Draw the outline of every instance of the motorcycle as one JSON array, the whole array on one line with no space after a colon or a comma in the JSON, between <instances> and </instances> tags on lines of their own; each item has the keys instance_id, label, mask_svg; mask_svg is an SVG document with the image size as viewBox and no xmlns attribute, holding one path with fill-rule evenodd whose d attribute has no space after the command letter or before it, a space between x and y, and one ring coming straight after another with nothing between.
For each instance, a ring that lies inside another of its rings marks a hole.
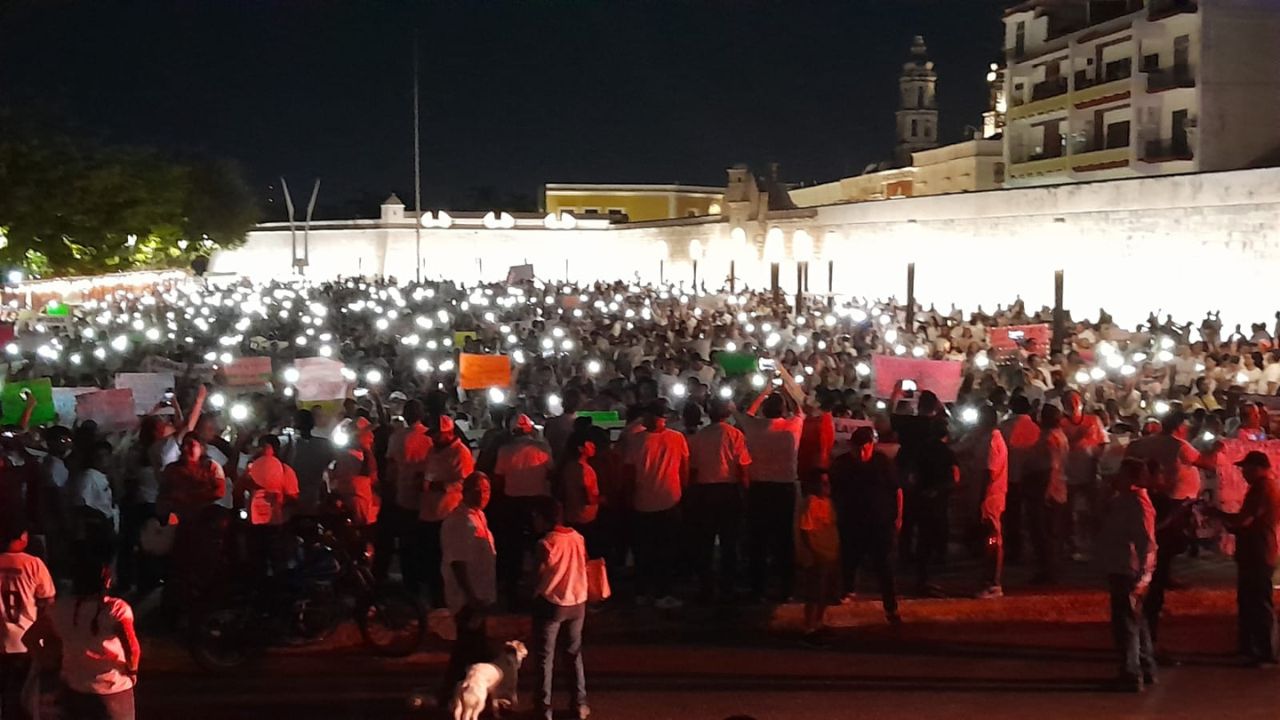
<instances>
[{"instance_id":1,"label":"motorcycle","mask_svg":"<svg viewBox=\"0 0 1280 720\"><path fill-rule=\"evenodd\" d=\"M381 657L405 657L423 645L428 628L426 611L419 599L401 586L377 585L363 543L342 519L302 520L285 537L292 545L290 566L263 582L248 580L192 616L189 651L198 664L211 672L226 672L244 665L273 646L293 646L323 641L348 620L354 620L365 646Z\"/></svg>"}]
</instances>

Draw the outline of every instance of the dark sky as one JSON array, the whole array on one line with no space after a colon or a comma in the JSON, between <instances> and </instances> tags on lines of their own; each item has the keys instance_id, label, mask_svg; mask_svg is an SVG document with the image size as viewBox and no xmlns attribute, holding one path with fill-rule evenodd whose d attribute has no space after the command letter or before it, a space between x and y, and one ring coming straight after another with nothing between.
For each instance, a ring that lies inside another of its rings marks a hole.
<instances>
[{"instance_id":1,"label":"dark sky","mask_svg":"<svg viewBox=\"0 0 1280 720\"><path fill-rule=\"evenodd\" d=\"M938 68L943 141L960 140L965 125L978 125L986 101L985 66L999 51L1001 0L649 0L471 0L408 3L377 0L0 0L0 104L53 106L67 118L112 140L208 151L242 160L264 199L273 178L283 173L301 188L317 175L324 180L317 216L332 217L338 206L356 197L412 194L411 39L416 25L421 38L424 207L436 207L465 187L486 186L535 195L546 181L723 183L727 165L779 161L787 181L828 180L891 156L897 76L913 35L924 34Z\"/></svg>"}]
</instances>

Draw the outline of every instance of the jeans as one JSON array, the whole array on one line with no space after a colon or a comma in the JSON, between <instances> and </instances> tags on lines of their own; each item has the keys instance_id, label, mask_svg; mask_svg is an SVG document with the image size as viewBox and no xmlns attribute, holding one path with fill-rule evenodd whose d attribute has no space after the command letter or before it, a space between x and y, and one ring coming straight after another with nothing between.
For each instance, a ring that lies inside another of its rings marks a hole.
<instances>
[{"instance_id":1,"label":"jeans","mask_svg":"<svg viewBox=\"0 0 1280 720\"><path fill-rule=\"evenodd\" d=\"M1248 554L1237 554L1237 596L1239 644L1241 653L1250 659L1265 662L1275 662L1280 658L1278 654L1276 617L1274 610L1272 578L1275 568L1262 557L1252 557Z\"/></svg>"},{"instance_id":2,"label":"jeans","mask_svg":"<svg viewBox=\"0 0 1280 720\"><path fill-rule=\"evenodd\" d=\"M1171 523L1162 528L1160 526L1167 523L1175 513L1181 513L1185 501L1172 500L1161 495L1153 495L1152 500L1156 512L1157 534L1157 548L1156 565L1143 608L1150 634L1153 642L1158 642L1159 621L1164 602L1165 593L1171 578L1171 568L1174 558L1186 550L1186 529L1191 515L1183 513Z\"/></svg>"},{"instance_id":3,"label":"jeans","mask_svg":"<svg viewBox=\"0 0 1280 720\"><path fill-rule=\"evenodd\" d=\"M681 514L679 505L662 511L646 512L637 511L634 516L635 539L634 546L639 595L653 594L658 597L669 595L678 557L678 542L681 535Z\"/></svg>"},{"instance_id":4,"label":"jeans","mask_svg":"<svg viewBox=\"0 0 1280 720\"><path fill-rule=\"evenodd\" d=\"M988 587L996 588L1001 586L1003 573L1004 559L1004 547L1001 527L990 519L984 518L982 522L982 526L985 538L984 580Z\"/></svg>"},{"instance_id":5,"label":"jeans","mask_svg":"<svg viewBox=\"0 0 1280 720\"><path fill-rule=\"evenodd\" d=\"M842 520L840 538L844 591L849 594L855 591L857 571L864 560L868 562L877 578L884 611L888 614L896 613L898 607L894 577L890 557L892 549L894 532L892 527L876 527L865 519L851 513L843 515L846 519Z\"/></svg>"},{"instance_id":6,"label":"jeans","mask_svg":"<svg viewBox=\"0 0 1280 720\"><path fill-rule=\"evenodd\" d=\"M420 583L419 569L413 565L414 557L411 549L412 541L411 529L416 521L417 511L401 507L392 502L386 502L381 509L375 537L373 569L374 575L379 581L386 581L393 558L398 552L400 556L401 572L405 586L411 590L416 591Z\"/></svg>"},{"instance_id":7,"label":"jeans","mask_svg":"<svg viewBox=\"0 0 1280 720\"><path fill-rule=\"evenodd\" d=\"M1036 528L1035 516L1044 494L1036 492L1035 484L1024 474L1023 478L1015 482L1012 478L1008 486L1005 512L1003 518L1003 533L1007 561L1016 564L1021 563L1024 549L1024 528L1029 528L1033 534Z\"/></svg>"},{"instance_id":8,"label":"jeans","mask_svg":"<svg viewBox=\"0 0 1280 720\"><path fill-rule=\"evenodd\" d=\"M490 515L491 529L493 533L497 552L496 565L499 595L513 603L519 598L528 596L519 593L519 589L525 557L533 551L534 541L531 525L533 507L538 499L533 497L502 497L491 506Z\"/></svg>"},{"instance_id":9,"label":"jeans","mask_svg":"<svg viewBox=\"0 0 1280 720\"><path fill-rule=\"evenodd\" d=\"M573 708L586 706L586 688L584 664L581 652L583 627L586 613L585 603L567 607L555 605L540 597L535 602L533 614L533 633L537 663L537 694L534 700L537 711L544 712L552 707L552 695L555 659L558 640L563 630L565 641L564 651L574 671Z\"/></svg>"},{"instance_id":10,"label":"jeans","mask_svg":"<svg viewBox=\"0 0 1280 720\"><path fill-rule=\"evenodd\" d=\"M25 719L30 717L23 706L21 700L21 694L32 662L29 653L0 653L0 720Z\"/></svg>"},{"instance_id":11,"label":"jeans","mask_svg":"<svg viewBox=\"0 0 1280 720\"><path fill-rule=\"evenodd\" d=\"M1031 523L1031 538L1036 560L1036 579L1052 582L1056 580L1060 569L1061 560L1064 554L1064 532L1066 524L1067 505L1044 498L1042 492L1038 499L1029 503L1027 508Z\"/></svg>"},{"instance_id":12,"label":"jeans","mask_svg":"<svg viewBox=\"0 0 1280 720\"><path fill-rule=\"evenodd\" d=\"M60 704L64 717L80 720L135 720L136 716L135 710L134 693L132 688L118 692L104 695L80 693L64 687L60 695Z\"/></svg>"},{"instance_id":13,"label":"jeans","mask_svg":"<svg viewBox=\"0 0 1280 720\"><path fill-rule=\"evenodd\" d=\"M118 583L116 589L122 592L128 591L136 585L143 592L153 589L159 585L158 571L156 569L156 560L142 552L139 547L142 528L147 519L156 516L155 503L133 503L121 507L121 525L120 544L117 565Z\"/></svg>"},{"instance_id":14,"label":"jeans","mask_svg":"<svg viewBox=\"0 0 1280 720\"><path fill-rule=\"evenodd\" d=\"M720 545L720 558L718 583L721 591L730 592L734 587L738 564L738 548L744 501L742 487L735 483L715 483L690 486L687 497L689 520L692 526L695 563L701 589L704 594L710 594L718 582L713 567L717 537Z\"/></svg>"},{"instance_id":15,"label":"jeans","mask_svg":"<svg viewBox=\"0 0 1280 720\"><path fill-rule=\"evenodd\" d=\"M456 635L438 693L438 699L441 707L446 707L453 696L457 683L464 679L471 664L489 662L493 659L492 651L487 633L487 625L484 611L476 609L464 608L454 616L456 627Z\"/></svg>"},{"instance_id":16,"label":"jeans","mask_svg":"<svg viewBox=\"0 0 1280 720\"><path fill-rule=\"evenodd\" d=\"M751 484L748 490L748 547L752 593L758 596L764 596L770 580L767 561L772 555L773 565L773 579L779 580L781 597L790 597L794 584L795 539L794 532L797 487L795 483L758 482Z\"/></svg>"},{"instance_id":17,"label":"jeans","mask_svg":"<svg viewBox=\"0 0 1280 720\"><path fill-rule=\"evenodd\" d=\"M1110 574L1108 578L1110 601L1112 634L1120 657L1121 676L1132 679L1144 675L1154 675L1156 666L1153 651L1153 643L1142 608L1137 607L1138 600L1133 596L1134 580L1129 575Z\"/></svg>"}]
</instances>

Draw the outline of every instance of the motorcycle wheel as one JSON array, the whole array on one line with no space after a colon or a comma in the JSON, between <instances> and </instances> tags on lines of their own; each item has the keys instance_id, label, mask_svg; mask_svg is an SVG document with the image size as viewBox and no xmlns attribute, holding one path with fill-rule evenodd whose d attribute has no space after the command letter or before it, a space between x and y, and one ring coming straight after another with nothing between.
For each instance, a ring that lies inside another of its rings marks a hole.
<instances>
[{"instance_id":1,"label":"motorcycle wheel","mask_svg":"<svg viewBox=\"0 0 1280 720\"><path fill-rule=\"evenodd\" d=\"M357 621L364 643L379 655L389 657L405 657L421 647L424 643L428 628L426 610L419 600L404 588L387 588L376 591L370 600L357 608Z\"/></svg>"},{"instance_id":2,"label":"motorcycle wheel","mask_svg":"<svg viewBox=\"0 0 1280 720\"><path fill-rule=\"evenodd\" d=\"M256 654L256 648L251 638L249 613L243 608L228 607L214 610L193 618L189 650L194 660L205 670L214 673L226 673L246 665Z\"/></svg>"}]
</instances>

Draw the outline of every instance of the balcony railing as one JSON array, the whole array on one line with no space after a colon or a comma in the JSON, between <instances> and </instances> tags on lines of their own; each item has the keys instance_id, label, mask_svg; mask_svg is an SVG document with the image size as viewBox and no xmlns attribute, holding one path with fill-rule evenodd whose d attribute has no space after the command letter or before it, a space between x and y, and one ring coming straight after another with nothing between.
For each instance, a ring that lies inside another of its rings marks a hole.
<instances>
[{"instance_id":1,"label":"balcony railing","mask_svg":"<svg viewBox=\"0 0 1280 720\"><path fill-rule=\"evenodd\" d=\"M1032 86L1031 102L1047 99L1058 96L1068 92L1068 83L1065 77L1043 81Z\"/></svg>"},{"instance_id":2,"label":"balcony railing","mask_svg":"<svg viewBox=\"0 0 1280 720\"><path fill-rule=\"evenodd\" d=\"M1198 11L1198 0L1148 0L1148 19L1156 20L1182 13L1194 13Z\"/></svg>"},{"instance_id":3,"label":"balcony railing","mask_svg":"<svg viewBox=\"0 0 1280 720\"><path fill-rule=\"evenodd\" d=\"M1190 67L1183 66L1156 70L1148 73L1147 82L1147 91L1151 93L1160 92L1176 88L1194 88L1196 84L1195 74Z\"/></svg>"},{"instance_id":4,"label":"balcony railing","mask_svg":"<svg viewBox=\"0 0 1280 720\"><path fill-rule=\"evenodd\" d=\"M1187 161L1194 159L1194 153L1187 139L1162 139L1160 140L1150 140L1145 143L1143 161L1148 162Z\"/></svg>"},{"instance_id":5,"label":"balcony railing","mask_svg":"<svg viewBox=\"0 0 1280 720\"><path fill-rule=\"evenodd\" d=\"M1106 69L1100 78L1088 76L1087 71L1083 70L1076 71L1074 78L1074 90L1081 90L1096 86L1130 78L1132 74L1132 63L1123 63Z\"/></svg>"}]
</instances>

